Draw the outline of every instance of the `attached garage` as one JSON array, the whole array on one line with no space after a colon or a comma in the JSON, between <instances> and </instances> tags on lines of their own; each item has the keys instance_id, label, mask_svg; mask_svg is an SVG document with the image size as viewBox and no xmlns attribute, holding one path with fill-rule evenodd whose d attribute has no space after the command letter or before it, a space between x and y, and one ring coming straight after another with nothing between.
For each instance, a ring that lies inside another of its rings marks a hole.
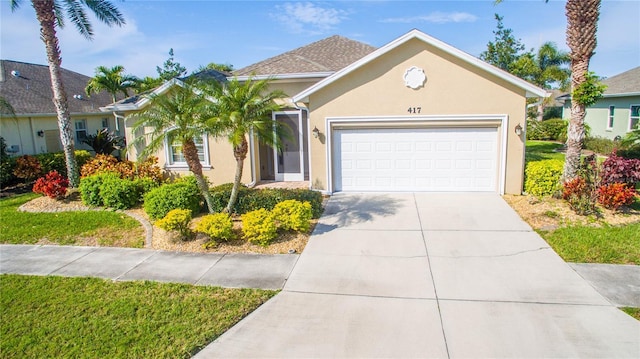
<instances>
[{"instance_id":1,"label":"attached garage","mask_svg":"<svg viewBox=\"0 0 640 359\"><path fill-rule=\"evenodd\" d=\"M468 191L497 192L499 168L498 127L453 127L451 128L378 128L336 129L333 133L333 173L334 191Z\"/></svg>"}]
</instances>

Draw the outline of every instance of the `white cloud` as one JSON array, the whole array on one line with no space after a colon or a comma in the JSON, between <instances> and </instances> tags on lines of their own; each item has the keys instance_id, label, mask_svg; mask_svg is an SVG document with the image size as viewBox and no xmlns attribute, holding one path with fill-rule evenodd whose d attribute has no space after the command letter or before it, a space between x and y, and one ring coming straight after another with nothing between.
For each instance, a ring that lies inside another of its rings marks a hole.
<instances>
[{"instance_id":1,"label":"white cloud","mask_svg":"<svg viewBox=\"0 0 640 359\"><path fill-rule=\"evenodd\" d=\"M474 22L477 20L477 16L469 13L461 12L452 12L448 13L442 12L433 12L426 15L406 17L400 18L389 18L381 20L380 22L389 23L414 23L423 22L439 24L452 23L470 22Z\"/></svg>"},{"instance_id":2,"label":"white cloud","mask_svg":"<svg viewBox=\"0 0 640 359\"><path fill-rule=\"evenodd\" d=\"M277 13L272 15L276 19L287 26L292 33L297 33L321 34L330 31L347 18L347 12L336 8L324 8L310 2L299 2L295 3L288 3L276 6Z\"/></svg>"}]
</instances>

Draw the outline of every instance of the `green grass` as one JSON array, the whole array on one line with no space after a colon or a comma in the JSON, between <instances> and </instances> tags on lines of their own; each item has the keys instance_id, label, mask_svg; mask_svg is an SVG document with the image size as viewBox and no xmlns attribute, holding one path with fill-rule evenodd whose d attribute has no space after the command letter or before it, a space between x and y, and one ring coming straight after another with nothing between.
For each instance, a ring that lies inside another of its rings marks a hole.
<instances>
[{"instance_id":1,"label":"green grass","mask_svg":"<svg viewBox=\"0 0 640 359\"><path fill-rule=\"evenodd\" d=\"M562 144L553 142L543 141L526 141L525 157L525 161L538 161L550 159L554 159L565 160L565 154L560 152L555 152L554 150L563 146Z\"/></svg>"},{"instance_id":2,"label":"green grass","mask_svg":"<svg viewBox=\"0 0 640 359\"><path fill-rule=\"evenodd\" d=\"M0 316L2 320L0 326L0 357L41 358L67 357L82 358L188 358L278 292L253 289L230 289L150 282L113 282L100 279L1 275Z\"/></svg>"},{"instance_id":3,"label":"green grass","mask_svg":"<svg viewBox=\"0 0 640 359\"><path fill-rule=\"evenodd\" d=\"M97 244L107 246L114 245L130 247L142 247L144 243L144 231L140 223L124 214L106 211L90 211L47 213L29 213L17 211L18 206L40 196L36 194L31 193L0 199L0 243L23 244L34 244L45 238L48 242L67 245L76 244L86 244L80 241L84 238L97 238Z\"/></svg>"},{"instance_id":4,"label":"green grass","mask_svg":"<svg viewBox=\"0 0 640 359\"><path fill-rule=\"evenodd\" d=\"M559 228L552 232L541 231L540 234L561 257L567 262L588 263L631 264L640 265L640 222L621 226L590 227L586 226L571 226Z\"/></svg>"},{"instance_id":5,"label":"green grass","mask_svg":"<svg viewBox=\"0 0 640 359\"><path fill-rule=\"evenodd\" d=\"M640 308L626 307L625 307L620 308L620 309L631 316L640 321Z\"/></svg>"}]
</instances>

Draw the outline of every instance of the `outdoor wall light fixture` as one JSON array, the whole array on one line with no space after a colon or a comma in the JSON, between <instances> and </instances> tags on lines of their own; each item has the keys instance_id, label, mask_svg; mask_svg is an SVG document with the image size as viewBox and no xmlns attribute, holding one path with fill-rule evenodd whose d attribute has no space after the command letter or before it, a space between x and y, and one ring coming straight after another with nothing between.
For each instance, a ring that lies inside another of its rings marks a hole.
<instances>
[{"instance_id":1,"label":"outdoor wall light fixture","mask_svg":"<svg viewBox=\"0 0 640 359\"><path fill-rule=\"evenodd\" d=\"M319 129L315 126L314 127L313 131L312 129L312 134L314 138L318 138L320 133Z\"/></svg>"},{"instance_id":2,"label":"outdoor wall light fixture","mask_svg":"<svg viewBox=\"0 0 640 359\"><path fill-rule=\"evenodd\" d=\"M522 134L523 129L521 125L519 124L517 124L515 128L515 132L517 136L521 136Z\"/></svg>"},{"instance_id":3,"label":"outdoor wall light fixture","mask_svg":"<svg viewBox=\"0 0 640 359\"><path fill-rule=\"evenodd\" d=\"M44 137L44 132L43 130L39 130L38 132L37 130L37 135L40 137Z\"/></svg>"}]
</instances>

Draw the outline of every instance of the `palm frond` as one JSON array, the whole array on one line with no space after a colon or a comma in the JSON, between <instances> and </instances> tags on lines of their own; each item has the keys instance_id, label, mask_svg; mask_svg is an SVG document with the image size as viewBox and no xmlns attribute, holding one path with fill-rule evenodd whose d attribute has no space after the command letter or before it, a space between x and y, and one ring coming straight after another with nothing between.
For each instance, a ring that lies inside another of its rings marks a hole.
<instances>
[{"instance_id":1,"label":"palm frond","mask_svg":"<svg viewBox=\"0 0 640 359\"><path fill-rule=\"evenodd\" d=\"M85 11L84 10L80 1L81 0L62 0L62 5L68 17L73 24L77 29L81 35L90 40L93 36L93 30Z\"/></svg>"},{"instance_id":2,"label":"palm frond","mask_svg":"<svg viewBox=\"0 0 640 359\"><path fill-rule=\"evenodd\" d=\"M102 0L81 0L95 15L100 21L110 26L114 25L121 26L126 23L124 17L120 11L113 4L108 1Z\"/></svg>"}]
</instances>

